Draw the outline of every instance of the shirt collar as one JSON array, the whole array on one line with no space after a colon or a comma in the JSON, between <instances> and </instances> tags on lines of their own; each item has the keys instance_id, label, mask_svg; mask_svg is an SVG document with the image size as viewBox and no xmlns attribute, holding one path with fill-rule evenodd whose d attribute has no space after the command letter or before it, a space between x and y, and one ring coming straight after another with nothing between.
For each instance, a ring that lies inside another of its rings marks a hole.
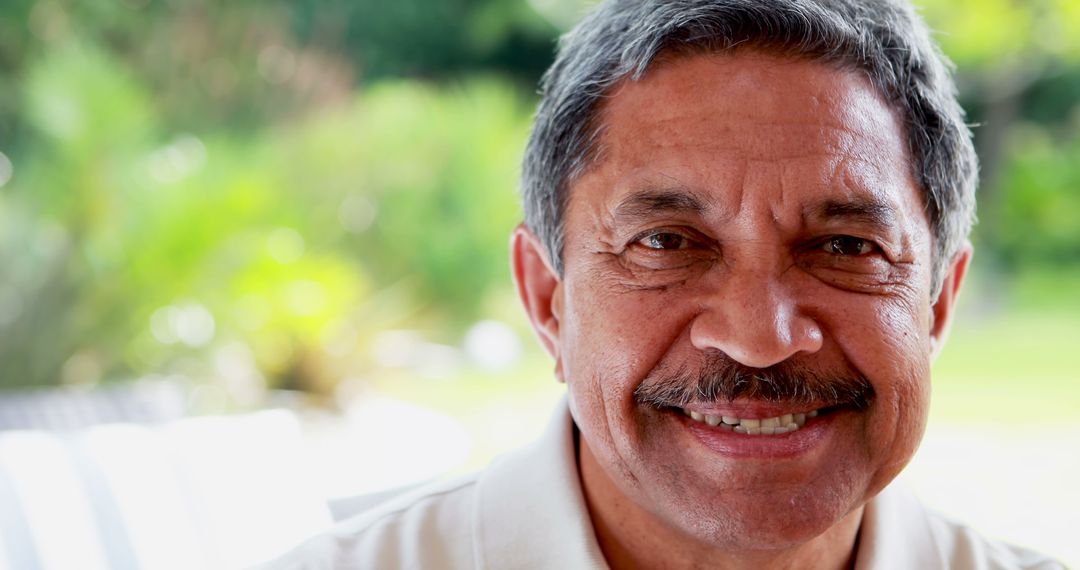
<instances>
[{"instance_id":1,"label":"shirt collar","mask_svg":"<svg viewBox=\"0 0 1080 570\"><path fill-rule=\"evenodd\" d=\"M537 442L508 454L495 461L479 478L477 485L475 549L479 568L563 568L608 569L598 545L585 502L579 478L574 442L574 425L564 396L543 435Z\"/></svg>"},{"instance_id":2,"label":"shirt collar","mask_svg":"<svg viewBox=\"0 0 1080 570\"><path fill-rule=\"evenodd\" d=\"M941 563L931 521L925 508L911 492L898 482L894 482L866 504L861 523L855 570L874 570L940 567Z\"/></svg>"}]
</instances>

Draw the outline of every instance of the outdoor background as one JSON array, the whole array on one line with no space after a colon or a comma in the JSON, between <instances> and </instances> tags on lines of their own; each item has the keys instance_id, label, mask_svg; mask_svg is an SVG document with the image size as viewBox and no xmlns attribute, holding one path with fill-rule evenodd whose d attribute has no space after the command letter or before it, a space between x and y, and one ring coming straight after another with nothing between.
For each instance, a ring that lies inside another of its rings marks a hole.
<instances>
[{"instance_id":1,"label":"outdoor background","mask_svg":"<svg viewBox=\"0 0 1080 570\"><path fill-rule=\"evenodd\" d=\"M555 38L582 13L582 0L290 0L5 0L0 6L0 389L0 398L34 388L63 386L82 391L160 381L184 387L186 411L207 416L282 406L301 414L313 461L337 462L314 483L333 496L383 489L483 465L493 455L535 437L561 392L516 303L508 268L508 234L521 217L516 181L539 76L551 61ZM1080 376L1075 359L1080 352L1080 0L919 0L923 13L953 61L982 162L975 264L949 344L935 367L935 397L930 434L908 477L928 501L988 532L1038 547L1079 566L1080 495L1074 483L1080 467ZM398 422L376 422L364 410L396 415ZM367 446L349 448L360 430Z\"/></svg>"}]
</instances>

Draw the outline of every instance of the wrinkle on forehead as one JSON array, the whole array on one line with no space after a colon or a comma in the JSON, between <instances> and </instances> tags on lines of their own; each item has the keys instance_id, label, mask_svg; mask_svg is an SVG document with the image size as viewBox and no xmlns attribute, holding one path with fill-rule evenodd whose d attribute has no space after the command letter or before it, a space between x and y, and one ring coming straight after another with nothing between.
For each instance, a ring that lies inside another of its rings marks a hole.
<instances>
[{"instance_id":1,"label":"wrinkle on forehead","mask_svg":"<svg viewBox=\"0 0 1080 570\"><path fill-rule=\"evenodd\" d=\"M709 207L707 201L701 199L693 192L680 187L669 188L645 189L633 192L621 200L613 210L613 214L616 219L641 219L668 212L682 212L702 215L706 214Z\"/></svg>"},{"instance_id":2,"label":"wrinkle on forehead","mask_svg":"<svg viewBox=\"0 0 1080 570\"><path fill-rule=\"evenodd\" d=\"M702 167L698 173L681 170L676 175L658 163L638 168L612 169L615 180L608 188L610 198L604 201L608 219L614 223L626 223L660 217L666 214L723 220L735 217L753 202L769 208L779 220L791 205L806 218L805 210L816 208L833 216L862 212L864 222L875 214L877 225L892 225L900 220L901 205L893 198L905 189L902 180L892 179L876 165L853 157L828 154L810 154L789 159L753 160L721 158L714 161L712 171ZM768 201L746 200L748 194L757 197L768 195ZM717 172L716 163L727 163ZM847 212L842 212L842 204L848 204ZM831 217L817 214L816 218Z\"/></svg>"},{"instance_id":3,"label":"wrinkle on forehead","mask_svg":"<svg viewBox=\"0 0 1080 570\"><path fill-rule=\"evenodd\" d=\"M803 128L816 131L823 141L830 141L838 150L851 149L850 138L872 141L907 156L906 139L897 110L883 99L865 75L820 62L781 57L747 49L736 54L707 54L678 57L654 67L639 80L623 79L602 102L598 112L601 154L606 156L612 140L626 140L625 135L646 136L653 130L671 132L668 124L689 120L712 122L711 132L736 134L739 124L754 123L758 139L768 144L781 143L795 129ZM782 77L788 80L794 71L799 84L785 90L762 89L761 85ZM812 121L801 121L791 113L793 103L814 113ZM633 115L633 120L610 121L612 115ZM731 106L733 100L753 101L753 105ZM629 133L612 133L608 131L628 127ZM881 107L888 111L886 125L882 120ZM666 81L670 77L677 77L677 81Z\"/></svg>"},{"instance_id":4,"label":"wrinkle on forehead","mask_svg":"<svg viewBox=\"0 0 1080 570\"><path fill-rule=\"evenodd\" d=\"M839 127L824 127L813 123L779 122L765 124L738 119L727 121L716 115L687 115L660 120L641 118L635 115L606 129L603 158L594 166L602 168L604 162L615 161L627 168L653 164L654 153L642 153L640 149L665 150L693 149L697 153L710 153L719 158L738 158L748 160L797 160L816 157L841 157L873 165L882 154L906 158L907 153L898 140L873 132L865 132ZM684 128L688 121L709 126L707 135L703 132L690 132ZM814 141L816 149L808 148L807 141ZM885 130L886 125L879 125L879 130Z\"/></svg>"}]
</instances>

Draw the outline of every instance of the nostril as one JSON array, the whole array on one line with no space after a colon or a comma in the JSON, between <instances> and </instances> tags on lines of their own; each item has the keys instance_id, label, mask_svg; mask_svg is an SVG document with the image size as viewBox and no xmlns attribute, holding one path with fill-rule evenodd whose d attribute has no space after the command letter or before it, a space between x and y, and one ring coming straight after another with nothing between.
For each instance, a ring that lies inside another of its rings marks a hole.
<instances>
[{"instance_id":1,"label":"nostril","mask_svg":"<svg viewBox=\"0 0 1080 570\"><path fill-rule=\"evenodd\" d=\"M747 311L747 307L720 301L697 315L690 325L690 336L693 346L701 351L717 350L748 367L765 368L786 360L795 354L817 352L823 346L823 332L817 322L808 316L797 313L790 307L779 304Z\"/></svg>"}]
</instances>

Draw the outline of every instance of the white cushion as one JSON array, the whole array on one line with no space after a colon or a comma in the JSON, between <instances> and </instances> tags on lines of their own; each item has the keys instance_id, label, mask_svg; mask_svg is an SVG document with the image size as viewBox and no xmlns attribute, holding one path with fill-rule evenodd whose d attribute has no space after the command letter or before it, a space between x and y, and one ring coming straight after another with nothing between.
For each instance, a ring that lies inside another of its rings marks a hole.
<instances>
[{"instance_id":1,"label":"white cushion","mask_svg":"<svg viewBox=\"0 0 1080 570\"><path fill-rule=\"evenodd\" d=\"M330 510L307 478L299 424L290 412L275 410L240 416L190 418L155 427L127 424L102 425L67 434L38 431L0 431L0 568L36 569L152 568L156 569L239 568L276 556L331 523Z\"/></svg>"}]
</instances>

